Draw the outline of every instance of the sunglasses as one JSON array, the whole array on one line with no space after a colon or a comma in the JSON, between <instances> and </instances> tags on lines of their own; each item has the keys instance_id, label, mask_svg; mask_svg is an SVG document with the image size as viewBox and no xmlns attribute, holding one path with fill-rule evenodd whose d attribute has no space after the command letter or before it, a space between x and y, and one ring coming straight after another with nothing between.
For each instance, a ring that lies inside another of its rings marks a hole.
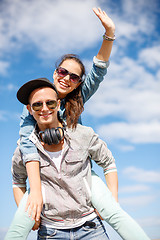
<instances>
[{"instance_id":1,"label":"sunglasses","mask_svg":"<svg viewBox=\"0 0 160 240\"><path fill-rule=\"evenodd\" d=\"M39 111L43 108L43 104L44 102L38 101L40 102L36 102L31 105L32 109L35 111ZM49 109L55 109L57 106L57 101L55 100L50 100L46 101L45 103Z\"/></svg>"},{"instance_id":2,"label":"sunglasses","mask_svg":"<svg viewBox=\"0 0 160 240\"><path fill-rule=\"evenodd\" d=\"M60 67L59 66L56 70L57 74L61 77L64 77L68 75L70 76L70 81L76 84L77 83L81 81L81 77L76 74L70 72L64 68Z\"/></svg>"}]
</instances>

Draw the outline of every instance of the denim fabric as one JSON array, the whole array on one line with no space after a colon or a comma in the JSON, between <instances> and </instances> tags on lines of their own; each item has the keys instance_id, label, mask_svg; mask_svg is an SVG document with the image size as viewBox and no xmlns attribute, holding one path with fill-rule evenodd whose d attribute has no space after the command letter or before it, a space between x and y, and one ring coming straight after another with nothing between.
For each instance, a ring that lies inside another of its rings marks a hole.
<instances>
[{"instance_id":1,"label":"denim fabric","mask_svg":"<svg viewBox=\"0 0 160 240\"><path fill-rule=\"evenodd\" d=\"M29 139L29 137L34 128L35 124L35 121L26 108L27 107L24 107L22 115L21 114L20 130L19 135L20 133L20 140L21 144L20 145L20 149L22 153L24 163L28 161L39 161L39 157L37 151L37 150L34 145ZM84 104L94 93L95 93L103 79L104 79L104 76L107 72L107 68L109 64L109 62L105 62L105 64L103 68L102 67L98 67L98 63L94 64L91 70L91 72L87 75L85 80L83 84L82 85L82 95ZM65 121L65 99L63 99L61 104L60 111L60 117L64 119ZM79 119L79 123L81 124L81 116ZM100 66L102 64L100 60L99 62L101 63Z\"/></svg>"},{"instance_id":2,"label":"denim fabric","mask_svg":"<svg viewBox=\"0 0 160 240\"><path fill-rule=\"evenodd\" d=\"M52 239L63 240L61 239L70 240L95 240L97 239L102 240L109 239L109 238L103 225L100 219L97 217L91 221L87 222L83 225L80 227L75 228L71 229L60 229L48 228L44 226L40 226L40 228L38 232L38 236L37 240Z\"/></svg>"},{"instance_id":3,"label":"denim fabric","mask_svg":"<svg viewBox=\"0 0 160 240\"><path fill-rule=\"evenodd\" d=\"M87 102L90 98L97 90L100 84L103 80L105 75L106 75L107 71L107 68L101 68L99 67L94 64L93 65L93 66L90 72L86 77L86 78L83 84L82 85L82 91L83 103Z\"/></svg>"}]
</instances>

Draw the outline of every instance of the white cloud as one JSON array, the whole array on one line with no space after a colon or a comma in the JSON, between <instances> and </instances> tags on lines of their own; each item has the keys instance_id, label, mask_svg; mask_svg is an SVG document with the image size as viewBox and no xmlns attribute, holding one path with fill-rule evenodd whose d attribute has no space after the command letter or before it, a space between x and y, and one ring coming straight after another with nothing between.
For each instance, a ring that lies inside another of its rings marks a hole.
<instances>
[{"instance_id":1,"label":"white cloud","mask_svg":"<svg viewBox=\"0 0 160 240\"><path fill-rule=\"evenodd\" d=\"M122 173L130 179L132 179L140 183L140 182L151 183L160 183L160 171L146 170L134 167L135 166L130 166L132 167L128 167L123 170Z\"/></svg>"},{"instance_id":2,"label":"white cloud","mask_svg":"<svg viewBox=\"0 0 160 240\"><path fill-rule=\"evenodd\" d=\"M67 49L68 52L76 50L79 51L95 43L99 36L98 37L99 27L95 32L95 26L99 26L99 21L92 11L92 7L97 6L98 4L97 0L76 1L72 0L66 2L65 0L55 1L46 0L20 1L19 0L11 1L8 0L3 3L2 7L3 11L1 12L0 23L1 28L0 35L0 44L1 54L7 52L16 51L24 46L30 48L31 44L37 47L38 53L42 58L51 57L54 55Z\"/></svg>"},{"instance_id":3,"label":"white cloud","mask_svg":"<svg viewBox=\"0 0 160 240\"><path fill-rule=\"evenodd\" d=\"M2 75L6 75L7 73L7 71L10 65L10 63L6 61L0 61L0 74Z\"/></svg>"},{"instance_id":4,"label":"white cloud","mask_svg":"<svg viewBox=\"0 0 160 240\"><path fill-rule=\"evenodd\" d=\"M117 147L120 151L125 152L133 151L135 149L134 146L126 144L127 145L123 145L120 143L118 143ZM111 137L108 138L111 140ZM106 135L107 135L107 134L106 133ZM105 136L105 138L106 138L106 137Z\"/></svg>"},{"instance_id":5,"label":"white cloud","mask_svg":"<svg viewBox=\"0 0 160 240\"><path fill-rule=\"evenodd\" d=\"M146 41L146 36L151 36L151 33L155 32L156 26L155 21L156 23L156 13L158 10L158 1L154 1L151 5L149 0L143 1L145 0L136 0L132 1L124 0L120 2L122 3L120 10L116 9L116 13L114 16L117 32L118 37L123 37L118 44L124 47L128 45L129 43L128 39L129 40L133 42L137 42L137 45L141 44ZM147 30L149 29L150 31ZM126 39L127 41L124 40Z\"/></svg>"},{"instance_id":6,"label":"white cloud","mask_svg":"<svg viewBox=\"0 0 160 240\"><path fill-rule=\"evenodd\" d=\"M134 185L124 186L119 188L119 192L120 194L123 193L133 193L142 192L146 192L150 190L150 187L148 185L140 184L136 184L138 185Z\"/></svg>"},{"instance_id":7,"label":"white cloud","mask_svg":"<svg viewBox=\"0 0 160 240\"><path fill-rule=\"evenodd\" d=\"M150 195L141 195L143 196L139 196L123 197L125 198L119 197L120 206L121 205L125 206L133 208L137 207L136 208L148 206L146 205L153 203L156 198L153 194L152 196Z\"/></svg>"},{"instance_id":8,"label":"white cloud","mask_svg":"<svg viewBox=\"0 0 160 240\"><path fill-rule=\"evenodd\" d=\"M149 143L160 142L160 110L159 106L160 98L160 73L159 68L154 69L154 72L151 72L147 69L147 59L150 59L150 53L145 57L146 63L142 63L140 59L134 60L128 57L122 57L120 62L116 60L111 62L108 73L96 94L92 97L85 107L86 113L97 118L112 117L118 118L114 123L96 127L99 133L106 139L114 140L117 139L123 139L133 143ZM157 65L156 59L155 61Z\"/></svg>"},{"instance_id":9,"label":"white cloud","mask_svg":"<svg viewBox=\"0 0 160 240\"><path fill-rule=\"evenodd\" d=\"M3 91L17 91L18 89L19 88L15 85L11 83L6 84L8 85L0 85L0 90Z\"/></svg>"},{"instance_id":10,"label":"white cloud","mask_svg":"<svg viewBox=\"0 0 160 240\"><path fill-rule=\"evenodd\" d=\"M109 141L120 140L125 140L131 143L160 143L160 122L152 121L154 122L144 123L145 122L134 123L116 122L104 125L100 125L98 129L97 130L98 134L103 138ZM123 148L122 146L122 150L124 150ZM127 146L126 149L127 151ZM131 150L133 149L128 149Z\"/></svg>"},{"instance_id":11,"label":"white cloud","mask_svg":"<svg viewBox=\"0 0 160 240\"><path fill-rule=\"evenodd\" d=\"M158 53L160 48L154 45L146 48L146 35L150 36L156 32L156 1L151 5L149 0L145 1L144 0L128 1L124 0L120 10L112 1L108 1L105 9L112 17L116 24L116 33L118 37L114 45L113 56L109 69L109 73L101 87L87 105L86 112L96 117L105 117L109 116L118 118L123 122L112 125L108 125L104 126L108 132L108 127L116 126L117 136L115 130L112 128L113 131L109 137L113 139L120 139L121 137L126 140L131 139L130 142L159 142L159 137L156 131L159 130L160 120L160 111L159 107L160 97L159 91L160 87L160 71L158 71L160 63ZM66 0L55 1L47 0L19 1L20 0L11 1L7 0L1 3L0 28L0 53L3 57L17 53L18 51L33 47L37 49L37 54L44 59L58 55L60 55L65 52L75 51L80 52L87 48L92 47L97 41L101 41L100 37L103 30L99 21L92 11L92 6L103 6L104 2L96 0L88 0L82 1ZM127 57L126 51L128 44L135 42L137 45L137 40L136 36L139 36L138 43L143 44L143 50L135 49L137 56L136 60ZM9 66L8 61L0 61L0 73L5 73ZM133 146L129 145L128 146L120 145L122 151L133 150ZM154 73L147 70L148 66L154 68ZM137 128L141 130L140 137L138 131L133 131ZM121 126L126 133L122 133Z\"/></svg>"},{"instance_id":12,"label":"white cloud","mask_svg":"<svg viewBox=\"0 0 160 240\"><path fill-rule=\"evenodd\" d=\"M144 63L151 68L155 69L156 68L160 66L160 58L159 54L160 50L160 45L158 45L148 48L146 48L141 51L139 55L139 58L142 63Z\"/></svg>"},{"instance_id":13,"label":"white cloud","mask_svg":"<svg viewBox=\"0 0 160 240\"><path fill-rule=\"evenodd\" d=\"M147 71L144 66L140 65L138 61L132 59L127 57L123 57L125 58L121 58L121 62L117 62L112 61L108 71L109 72L98 91L91 99L88 104L87 111L89 114L99 117L110 116L118 116L130 121L149 121L155 119L160 119L160 111L159 107L160 97L159 91L160 87L160 80L157 75L157 77L153 74ZM97 116L97 112L99 113Z\"/></svg>"},{"instance_id":14,"label":"white cloud","mask_svg":"<svg viewBox=\"0 0 160 240\"><path fill-rule=\"evenodd\" d=\"M105 5L103 0L87 0L83 1L79 0L76 1L72 0L65 1L65 0L54 1L48 0L40 0L24 1L16 0L12 1L6 0L1 5L0 28L0 45L1 55L11 52L17 52L18 49L30 48L33 44L37 49L39 56L43 58L53 57L53 55L58 55L65 51L70 52L71 50L80 52L87 48L88 48L95 44L99 40L100 42L100 37L103 32L103 28L101 27L99 21L92 11L92 7L97 6L105 7L105 11L112 17L116 24L116 31L118 38L117 44L121 46L124 44L128 45L129 41L125 41L123 37L136 43L138 35L138 41L146 41L141 35L151 35L155 29L155 17L156 1L151 5L149 0L145 1L141 0L133 1L122 1L122 8L120 9L110 0Z\"/></svg>"},{"instance_id":15,"label":"white cloud","mask_svg":"<svg viewBox=\"0 0 160 240\"><path fill-rule=\"evenodd\" d=\"M154 226L159 226L160 228L160 217L152 216L154 217L148 217L144 219L138 219L138 222L143 226L149 227Z\"/></svg>"}]
</instances>

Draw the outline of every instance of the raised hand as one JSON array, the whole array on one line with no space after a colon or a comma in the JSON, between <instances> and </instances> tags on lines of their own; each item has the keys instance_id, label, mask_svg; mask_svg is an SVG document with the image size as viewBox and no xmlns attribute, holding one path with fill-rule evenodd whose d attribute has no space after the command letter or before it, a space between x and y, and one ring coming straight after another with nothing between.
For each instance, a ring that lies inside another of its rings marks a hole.
<instances>
[{"instance_id":1,"label":"raised hand","mask_svg":"<svg viewBox=\"0 0 160 240\"><path fill-rule=\"evenodd\" d=\"M100 20L102 24L105 29L107 35L111 37L114 37L115 29L115 25L111 18L109 18L105 11L102 11L101 8L93 8L93 11Z\"/></svg>"}]
</instances>

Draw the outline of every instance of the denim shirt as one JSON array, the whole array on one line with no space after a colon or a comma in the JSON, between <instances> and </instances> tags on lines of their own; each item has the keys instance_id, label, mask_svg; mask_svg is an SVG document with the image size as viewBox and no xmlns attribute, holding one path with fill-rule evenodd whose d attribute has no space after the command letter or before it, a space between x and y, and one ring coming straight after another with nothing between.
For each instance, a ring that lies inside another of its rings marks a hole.
<instances>
[{"instance_id":1,"label":"denim shirt","mask_svg":"<svg viewBox=\"0 0 160 240\"><path fill-rule=\"evenodd\" d=\"M56 166L41 144L34 130L30 136L30 139L38 150L38 154L40 159L40 173L42 186L43 202L44 203L42 213L42 217L44 217L48 220L52 220L53 227L65 228L69 228L76 225L84 220L84 223L89 216L92 216L92 220L95 216L93 207L91 203L91 168L90 157L100 166L102 167L105 173L109 170L116 171L116 167L114 158L111 152L107 147L106 143L99 139L97 134L93 130L92 128L78 124L76 129L66 129L65 134L64 145L62 153L62 158L59 172L56 167ZM12 167L13 185L21 184L25 186L27 177L26 167L23 164L22 156L18 146L12 159Z\"/></svg>"},{"instance_id":2,"label":"denim shirt","mask_svg":"<svg viewBox=\"0 0 160 240\"><path fill-rule=\"evenodd\" d=\"M25 163L29 161L39 161L39 156L37 152L37 150L34 145L29 139L29 137L34 128L35 124L35 121L33 117L29 114L28 110L24 106L22 116L21 114L20 129L19 133L20 135L20 149L22 153L24 163ZM105 74L106 76L108 65L109 67L109 62L98 60L95 56L93 60L93 65L91 71L87 75L84 82L81 87L83 102L84 103L89 100L89 99L97 90L99 86L99 84L103 81ZM61 118L65 120L65 99L62 99L59 114ZM81 120L81 116L78 122L82 124Z\"/></svg>"}]
</instances>

